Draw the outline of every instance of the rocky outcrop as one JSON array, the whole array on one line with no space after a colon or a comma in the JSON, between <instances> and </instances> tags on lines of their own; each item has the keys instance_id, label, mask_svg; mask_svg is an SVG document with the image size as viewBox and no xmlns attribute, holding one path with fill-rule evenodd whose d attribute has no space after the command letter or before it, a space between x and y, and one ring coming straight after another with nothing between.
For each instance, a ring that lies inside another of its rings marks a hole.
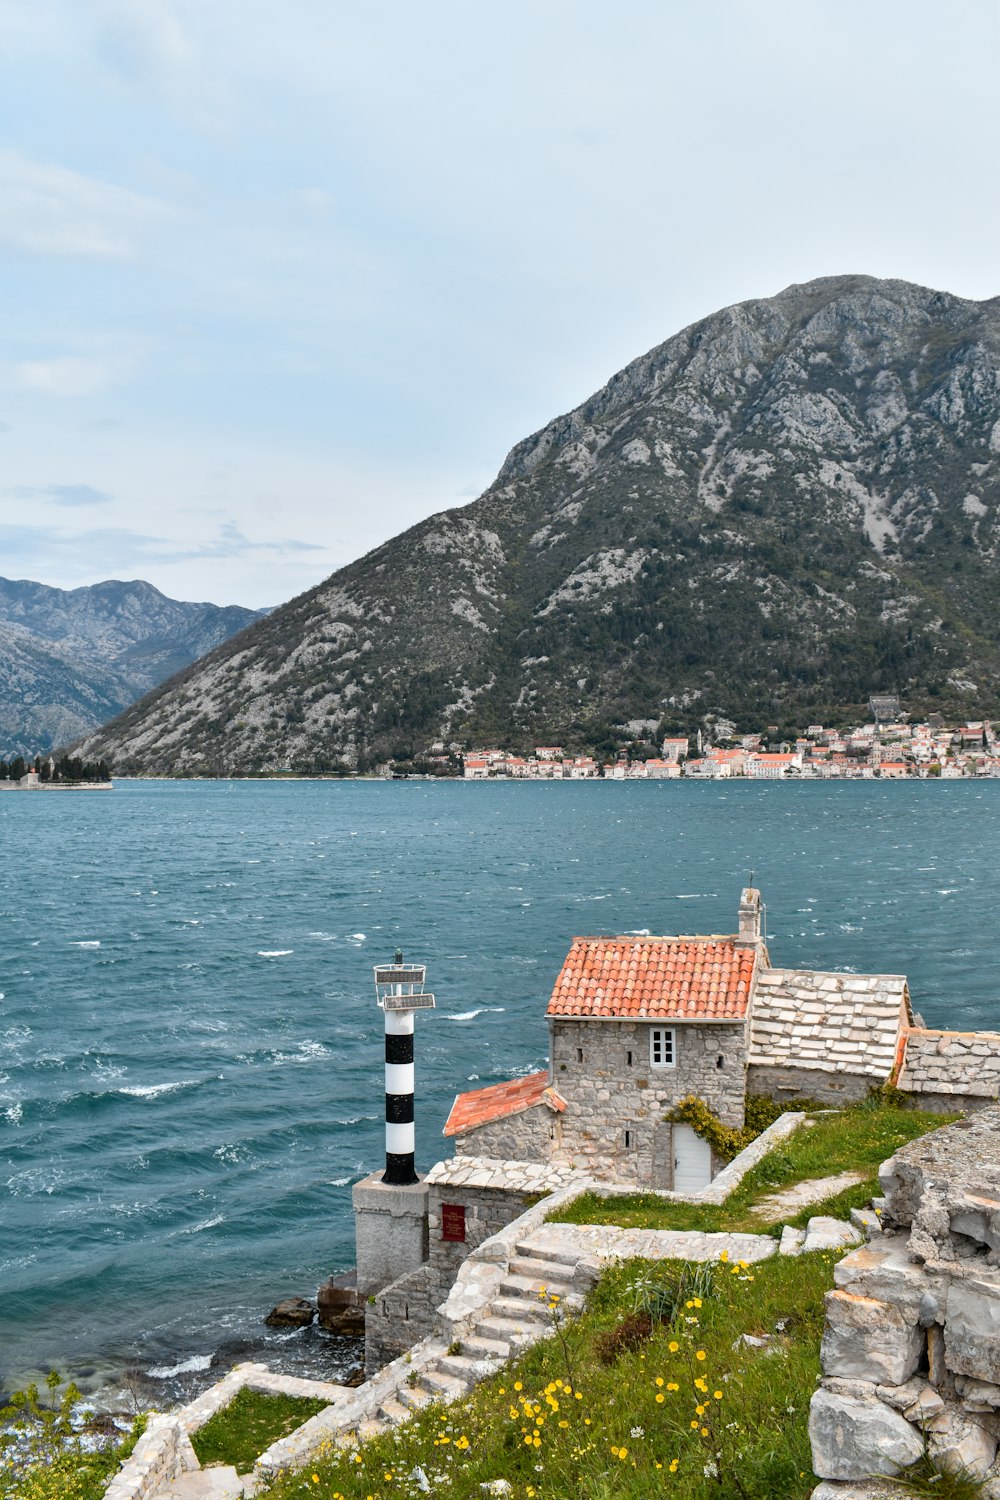
<instances>
[{"instance_id":1,"label":"rocky outcrop","mask_svg":"<svg viewBox=\"0 0 1000 1500\"><path fill-rule=\"evenodd\" d=\"M592 397L513 448L493 485L472 505L431 517L282 607L87 742L86 754L144 770L317 769L413 755L432 743L500 738L512 744L600 745L618 724L661 718L685 729L721 714L742 727L823 720L830 711L863 710L871 691L901 692L910 708L982 715L1000 707L1000 618L995 563L1000 542L1000 301L972 302L899 281L847 276L827 278L712 314L637 359Z\"/></svg>"},{"instance_id":2,"label":"rocky outcrop","mask_svg":"<svg viewBox=\"0 0 1000 1500\"><path fill-rule=\"evenodd\" d=\"M884 1232L843 1258L834 1268L835 1287L826 1298L826 1325L821 1348L823 1383L812 1399L810 1426L815 1473L828 1482L815 1491L814 1500L846 1500L883 1491L864 1487L874 1475L894 1475L927 1451L939 1467L989 1481L1000 1495L1000 1464L996 1461L1000 1431L1000 1107L993 1106L906 1145L881 1168Z\"/></svg>"}]
</instances>

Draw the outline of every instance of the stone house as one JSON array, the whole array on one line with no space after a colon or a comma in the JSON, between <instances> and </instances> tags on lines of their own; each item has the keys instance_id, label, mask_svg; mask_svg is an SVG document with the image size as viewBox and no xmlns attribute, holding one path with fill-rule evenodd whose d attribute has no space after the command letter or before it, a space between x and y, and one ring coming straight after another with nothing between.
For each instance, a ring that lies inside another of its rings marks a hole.
<instances>
[{"instance_id":1,"label":"stone house","mask_svg":"<svg viewBox=\"0 0 1000 1500\"><path fill-rule=\"evenodd\" d=\"M978 1106L996 1099L1000 1088L1000 1034L930 1031L912 1013L906 977L775 968L763 938L761 893L751 887L741 893L737 934L727 936L659 937L582 937L574 940L549 999L550 1061L546 1071L458 1095L443 1130L459 1155L552 1163L584 1169L599 1178L667 1190L695 1191L709 1182L720 1167L707 1143L686 1124L671 1124L663 1116L686 1096L697 1095L727 1126L743 1125L746 1094L763 1094L780 1101L802 1096L834 1104L862 1100L870 1089L890 1082L909 1091L926 1108Z\"/></svg>"}]
</instances>

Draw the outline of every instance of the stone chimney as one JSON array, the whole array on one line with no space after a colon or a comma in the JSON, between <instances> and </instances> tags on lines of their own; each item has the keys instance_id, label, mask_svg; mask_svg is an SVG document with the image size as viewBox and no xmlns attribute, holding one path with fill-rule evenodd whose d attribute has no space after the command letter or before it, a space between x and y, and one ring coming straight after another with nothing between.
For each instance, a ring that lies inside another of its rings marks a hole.
<instances>
[{"instance_id":1,"label":"stone chimney","mask_svg":"<svg viewBox=\"0 0 1000 1500\"><path fill-rule=\"evenodd\" d=\"M742 891L739 908L739 928L736 941L738 947L756 946L762 940L761 923L762 905L759 889L748 887Z\"/></svg>"}]
</instances>

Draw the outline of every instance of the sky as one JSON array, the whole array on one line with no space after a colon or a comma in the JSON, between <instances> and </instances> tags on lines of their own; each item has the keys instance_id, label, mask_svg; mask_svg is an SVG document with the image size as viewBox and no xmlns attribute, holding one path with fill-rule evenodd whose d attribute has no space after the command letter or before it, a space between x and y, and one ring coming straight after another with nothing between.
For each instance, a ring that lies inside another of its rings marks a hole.
<instances>
[{"instance_id":1,"label":"sky","mask_svg":"<svg viewBox=\"0 0 1000 1500\"><path fill-rule=\"evenodd\" d=\"M491 5L449 0L0 0L0 574L70 588L111 578L146 578L172 597L259 606L279 604L432 512L467 503L489 486L512 444L587 397L632 358L717 308L826 274L897 276L980 300L1000 294L1000 0L620 0L508 0Z\"/></svg>"}]
</instances>

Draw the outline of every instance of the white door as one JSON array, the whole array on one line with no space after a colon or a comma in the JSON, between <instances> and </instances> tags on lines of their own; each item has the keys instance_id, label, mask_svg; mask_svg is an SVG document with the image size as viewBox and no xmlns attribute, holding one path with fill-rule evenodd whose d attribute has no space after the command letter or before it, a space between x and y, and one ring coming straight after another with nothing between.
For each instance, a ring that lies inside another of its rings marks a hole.
<instances>
[{"instance_id":1,"label":"white door","mask_svg":"<svg viewBox=\"0 0 1000 1500\"><path fill-rule=\"evenodd\" d=\"M674 1124L673 1130L674 1171L673 1190L677 1192L696 1192L709 1185L712 1179L711 1145L686 1124Z\"/></svg>"}]
</instances>

